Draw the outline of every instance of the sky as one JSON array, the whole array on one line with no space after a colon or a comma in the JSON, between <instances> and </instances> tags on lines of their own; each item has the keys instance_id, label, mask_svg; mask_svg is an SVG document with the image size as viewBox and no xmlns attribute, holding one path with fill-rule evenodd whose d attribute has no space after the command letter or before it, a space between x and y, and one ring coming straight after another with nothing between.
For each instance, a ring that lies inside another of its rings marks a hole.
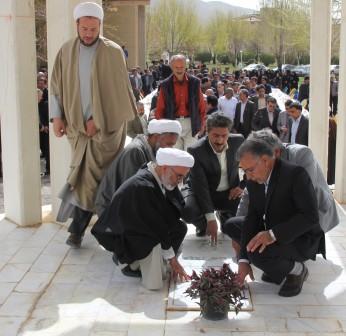
<instances>
[{"instance_id":1,"label":"sky","mask_svg":"<svg viewBox=\"0 0 346 336\"><path fill-rule=\"evenodd\" d=\"M215 1L219 1L230 4L231 5L248 8L259 10L259 0L201 0L205 2Z\"/></svg>"}]
</instances>

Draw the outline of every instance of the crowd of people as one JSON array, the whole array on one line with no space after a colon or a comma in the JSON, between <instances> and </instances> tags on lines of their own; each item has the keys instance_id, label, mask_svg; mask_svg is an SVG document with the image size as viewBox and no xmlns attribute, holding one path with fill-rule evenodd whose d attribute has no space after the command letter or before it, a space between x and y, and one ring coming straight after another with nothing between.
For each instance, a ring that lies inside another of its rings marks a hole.
<instances>
[{"instance_id":1,"label":"crowd of people","mask_svg":"<svg viewBox=\"0 0 346 336\"><path fill-rule=\"evenodd\" d=\"M324 233L336 226L339 221L333 197L321 169L308 146L308 119L300 101L286 100L285 110L280 111L276 100L271 94L272 88L295 90L299 80L293 75L276 73L221 73L216 69L188 69L184 55L173 55L167 65L163 60L142 72L136 67L128 74L125 49L99 35L103 14L102 7L95 3L88 2L77 4L73 12L78 36L64 44L57 54L52 73L49 95L50 104L49 119L46 113L48 94L45 77L38 76L38 98L42 108L40 127L43 142L48 140L48 119L52 121L54 135L59 138L66 135L71 145L72 153L70 173L60 195L62 201L57 218L62 223L72 218L66 243L74 248L80 248L87 227L94 213L99 217L91 232L102 246L113 253L113 260L125 276L141 278L144 287L154 290L161 289L168 270L180 281L188 281L189 277L179 259L188 224L196 226L196 236L210 236L212 244L217 245L219 229L231 237L238 264L237 282L242 286L247 276L253 279L251 264L263 270L262 281L280 284L279 296L298 296L309 272L304 262L320 253L325 257ZM149 116L145 112L141 98L155 91ZM124 148L126 133L134 139ZM49 160L43 144L41 152Z\"/></svg>"}]
</instances>

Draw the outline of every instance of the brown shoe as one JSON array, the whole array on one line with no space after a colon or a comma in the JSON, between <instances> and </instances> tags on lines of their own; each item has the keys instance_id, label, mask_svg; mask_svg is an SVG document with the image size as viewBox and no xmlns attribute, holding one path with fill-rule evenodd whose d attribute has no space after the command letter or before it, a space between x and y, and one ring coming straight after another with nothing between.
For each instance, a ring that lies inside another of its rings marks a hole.
<instances>
[{"instance_id":1,"label":"brown shoe","mask_svg":"<svg viewBox=\"0 0 346 336\"><path fill-rule=\"evenodd\" d=\"M288 274L285 281L282 286L278 294L281 296L286 297L292 297L297 295L301 292L303 285L304 281L307 279L308 275L308 271L307 267L303 264L303 269L300 275L298 275Z\"/></svg>"},{"instance_id":2,"label":"brown shoe","mask_svg":"<svg viewBox=\"0 0 346 336\"><path fill-rule=\"evenodd\" d=\"M81 243L83 238L83 236L73 233L72 232L66 241L66 244L72 247L77 249L81 247Z\"/></svg>"}]
</instances>

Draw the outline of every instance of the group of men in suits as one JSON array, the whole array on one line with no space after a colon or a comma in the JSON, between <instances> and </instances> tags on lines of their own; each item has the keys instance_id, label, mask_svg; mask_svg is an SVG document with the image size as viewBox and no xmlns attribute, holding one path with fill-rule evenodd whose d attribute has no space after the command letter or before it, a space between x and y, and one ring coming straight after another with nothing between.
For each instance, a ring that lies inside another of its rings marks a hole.
<instances>
[{"instance_id":1,"label":"group of men in suits","mask_svg":"<svg viewBox=\"0 0 346 336\"><path fill-rule=\"evenodd\" d=\"M149 151L150 155L144 159L142 168L132 177L123 179L120 185L113 189L92 232L103 246L114 253L113 259L116 264L128 264L121 270L125 276L142 277L143 285L150 289L162 288L165 261L170 264L174 275L187 280L187 275L177 259L186 231L186 223L195 224L197 236L209 235L213 244L217 244L219 221L223 231L231 236L237 249L239 267L237 281L242 285L247 275L253 278L250 263L263 270L262 280L278 284L283 283L279 291L280 296L294 296L300 293L309 271L303 262L309 259L315 259L319 252L325 256L324 233L338 223L334 202L328 187L320 181L315 184L310 173L300 166L288 163L286 158L277 154L275 147L252 131L269 128L271 136L278 132L276 125L279 113L274 98L266 96L265 107L255 111L255 103L250 101L247 89L241 89L233 121L222 112L213 112L207 116L205 136L183 145L186 151L161 151L163 157L154 159L154 154L157 148L154 141L150 140L151 135L139 144L145 152L148 145L155 145ZM173 146L181 132L188 128L192 137L202 133L204 125L203 105L200 84L185 73L185 57L176 54L171 63L173 73L163 84L157 116L163 124L167 120L180 129L168 135L170 143L162 146ZM304 138L307 127L301 112L301 105L293 102L288 109L293 143L299 143ZM331 212L327 217L332 221L326 230L321 226L326 214L322 205L328 197ZM247 204L247 215L240 221L234 221L239 211L240 200L242 205ZM127 153L135 153L135 142L114 165L120 166L126 157L131 158ZM141 211L137 214L132 205L125 209L124 204L140 204ZM177 187L184 178L185 186L180 193ZM239 164L244 173L240 180ZM185 100L177 99L180 92ZM260 98L257 103L262 106L263 102ZM160 220L153 219L154 212Z\"/></svg>"},{"instance_id":2,"label":"group of men in suits","mask_svg":"<svg viewBox=\"0 0 346 336\"><path fill-rule=\"evenodd\" d=\"M267 128L271 129L273 133L279 135L281 130L282 125L278 123L280 112L277 106L276 98L267 95L265 98L266 107L256 110L256 96L250 100L247 98L246 89L240 90L239 98L240 102L237 104L234 122L234 130L239 133L243 134L245 138L249 135L252 130L256 131ZM288 119L287 117L288 143L308 145L308 135L309 121L307 117L302 114L302 105L298 102L291 102L287 109Z\"/></svg>"}]
</instances>

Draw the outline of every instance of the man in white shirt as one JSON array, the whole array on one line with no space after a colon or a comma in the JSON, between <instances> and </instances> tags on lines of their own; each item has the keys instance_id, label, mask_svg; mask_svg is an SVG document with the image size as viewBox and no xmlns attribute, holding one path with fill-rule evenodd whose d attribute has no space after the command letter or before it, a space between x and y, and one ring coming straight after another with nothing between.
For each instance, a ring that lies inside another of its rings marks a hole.
<instances>
[{"instance_id":1,"label":"man in white shirt","mask_svg":"<svg viewBox=\"0 0 346 336\"><path fill-rule=\"evenodd\" d=\"M224 96L220 97L218 101L218 109L221 111L229 118L233 121L234 119L237 102L238 102L237 99L233 97L234 93L232 88L227 88L226 87Z\"/></svg>"},{"instance_id":2,"label":"man in white shirt","mask_svg":"<svg viewBox=\"0 0 346 336\"><path fill-rule=\"evenodd\" d=\"M309 121L302 113L302 105L297 102L293 102L288 109L288 113L291 118L289 121L290 143L295 144L299 144L308 146Z\"/></svg>"},{"instance_id":3,"label":"man in white shirt","mask_svg":"<svg viewBox=\"0 0 346 336\"><path fill-rule=\"evenodd\" d=\"M196 227L196 232L197 236L204 236L206 233L211 236L211 241L217 243L217 234L218 228L214 211L217 211L222 222L228 218L235 215L239 200L243 190L241 187L238 171L239 171L235 157L236 152L244 139L242 135L236 134L229 134L232 127L232 121L221 112L215 112L208 116L207 123L207 137L202 138L195 144L187 149L195 159L195 164L191 171L189 178L191 189L185 200L186 204L182 218L188 223L193 223Z\"/></svg>"}]
</instances>

